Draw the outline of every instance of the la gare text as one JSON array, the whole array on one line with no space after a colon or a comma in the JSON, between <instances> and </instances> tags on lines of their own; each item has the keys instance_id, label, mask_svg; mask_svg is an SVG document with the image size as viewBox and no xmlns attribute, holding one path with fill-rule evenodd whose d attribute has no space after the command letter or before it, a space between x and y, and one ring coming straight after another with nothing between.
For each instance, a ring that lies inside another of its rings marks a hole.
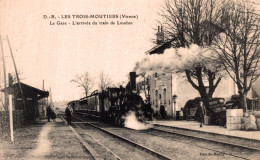
<instances>
[{"instance_id":1,"label":"la gare text","mask_svg":"<svg viewBox=\"0 0 260 160\"><path fill-rule=\"evenodd\" d=\"M63 24L63 26L68 25L132 25L133 23L134 22L128 21L98 21L100 22L96 21L73 21L69 22L63 21L50 21L49 25L58 25L62 26Z\"/></svg>"}]
</instances>

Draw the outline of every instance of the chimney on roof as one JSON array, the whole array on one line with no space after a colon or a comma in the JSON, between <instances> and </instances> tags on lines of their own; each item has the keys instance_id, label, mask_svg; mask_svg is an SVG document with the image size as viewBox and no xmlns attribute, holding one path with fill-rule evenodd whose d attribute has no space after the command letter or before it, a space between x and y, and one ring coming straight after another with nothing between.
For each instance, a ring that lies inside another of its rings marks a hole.
<instances>
[{"instance_id":1,"label":"chimney on roof","mask_svg":"<svg viewBox=\"0 0 260 160\"><path fill-rule=\"evenodd\" d=\"M156 34L157 42L156 40L157 44L162 44L164 41L164 35L163 30L163 26L159 27L161 26L158 26L158 32Z\"/></svg>"}]
</instances>

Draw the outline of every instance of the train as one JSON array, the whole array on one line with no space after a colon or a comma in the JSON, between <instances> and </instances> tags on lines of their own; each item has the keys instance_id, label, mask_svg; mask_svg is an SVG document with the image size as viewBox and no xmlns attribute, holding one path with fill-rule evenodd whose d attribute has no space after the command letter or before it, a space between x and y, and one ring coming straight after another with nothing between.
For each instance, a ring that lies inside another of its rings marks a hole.
<instances>
[{"instance_id":1,"label":"train","mask_svg":"<svg viewBox=\"0 0 260 160\"><path fill-rule=\"evenodd\" d=\"M89 96L76 100L69 102L68 105L72 107L73 111L78 114L82 114L98 118L108 123L111 123L116 126L124 126L125 118L130 111L134 112L138 121L144 122L147 119L152 120L153 115L153 111L150 104L144 102L140 95L136 94L136 72L130 72L130 81L125 87L119 86L121 87L116 87L106 88L105 90L92 92Z\"/></svg>"}]
</instances>

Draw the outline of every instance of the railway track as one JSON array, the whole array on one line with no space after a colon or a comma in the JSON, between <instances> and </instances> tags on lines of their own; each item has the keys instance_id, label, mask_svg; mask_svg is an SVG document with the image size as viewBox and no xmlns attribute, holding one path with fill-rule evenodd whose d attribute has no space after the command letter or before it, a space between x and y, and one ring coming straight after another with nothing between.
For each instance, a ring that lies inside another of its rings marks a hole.
<instances>
[{"instance_id":1,"label":"railway track","mask_svg":"<svg viewBox=\"0 0 260 160\"><path fill-rule=\"evenodd\" d=\"M155 125L153 129L165 132L170 132L172 133L199 139L207 141L229 145L230 145L242 148L260 152L260 142L259 140L255 140L237 137L230 136L226 135L222 135L213 133L207 133L199 131L184 129L177 128L175 127L159 125Z\"/></svg>"},{"instance_id":2,"label":"railway track","mask_svg":"<svg viewBox=\"0 0 260 160\"><path fill-rule=\"evenodd\" d=\"M97 143L102 146L116 158L114 159L120 159L118 160L125 159L130 159L128 158L120 158L123 157L122 154L123 153L116 153L117 152L113 149L108 149L112 147L110 147L100 142L100 140L92 135L87 132L89 132L91 132L89 130L87 131L86 130L83 125L88 125L88 127L91 126L92 128L91 130L95 129L100 131L104 133L103 136L103 137L108 135L114 139L111 141L114 141L116 146L117 145L118 145L120 140L120 145L129 145L126 147L130 148L132 148L128 150L131 151L137 152L137 149L139 153L138 155L143 157L143 159L156 159L169 160L173 159L155 151L144 146L134 142L116 134L109 131L103 128L93 124L94 123L87 122L81 118L75 117L74 118L79 120L81 122L73 122L73 123L76 127L82 131L90 137L96 141L96 143ZM120 156L119 154L120 154L122 155Z\"/></svg>"},{"instance_id":3,"label":"railway track","mask_svg":"<svg viewBox=\"0 0 260 160\"><path fill-rule=\"evenodd\" d=\"M254 159L260 156L260 152L259 141L252 145L252 142L247 142L247 144L236 143L232 142L233 140L230 139L230 137L226 138L220 137L220 138L215 136L203 135L203 133L199 133L195 131L182 130L170 127L160 125L156 125L151 129L147 131L144 131L145 133L150 134L156 136L167 138L168 140L182 142L190 145L194 145L203 148L222 154L228 155L235 158L242 159ZM215 147L209 147L209 145L203 145L198 144L198 142L194 143L194 141L189 140L191 139L195 139L204 143L210 143ZM218 144L224 148L214 146L213 144ZM235 155L234 153L235 148L237 151ZM186 140L180 137L188 138L188 141L186 138ZM234 140L242 140L238 138ZM232 152L228 152L230 151L230 148ZM252 155L248 156L248 154ZM173 136L170 135L175 135ZM246 142L241 142L244 143Z\"/></svg>"},{"instance_id":4,"label":"railway track","mask_svg":"<svg viewBox=\"0 0 260 160\"><path fill-rule=\"evenodd\" d=\"M210 149L209 147L205 147L197 145L194 146L198 148L203 148L205 150L214 151L210 153L208 152L206 152L208 154L212 156L217 155L228 155L228 157L235 158L233 157L241 159L246 159L246 158L235 155L233 155L229 153L226 152L224 153L218 150L214 149ZM116 129L109 129L110 131L109 130L110 134L112 130L112 132L117 132L119 134L121 131L121 135L127 138L128 140L129 138L132 139L130 137L124 136L124 133L132 131L131 132L130 134L134 135L135 136L136 136L138 132L140 133L140 131L132 130L133 129L123 128L118 128ZM157 129L150 129L152 130L148 130L144 132L147 133L156 137L158 137L159 135L148 133ZM166 141L176 141L173 139L169 138L168 137ZM185 142L187 143L181 142L183 143L187 145L188 143L188 145L192 144L189 142ZM161 130L156 130L164 133L167 131ZM101 126L103 125L100 123L95 124ZM165 139L166 138L165 136L161 136L161 137ZM132 141L136 141L136 138L135 138L133 139L132 140ZM206 151L202 152L202 154L205 153L205 152ZM195 141L193 140L192 140L193 142ZM148 144L143 144L146 145ZM152 147L155 148L157 147ZM229 159L231 158L226 158ZM158 138L154 138L156 139ZM91 123L90 124L91 126ZM168 133L169 135L169 132ZM168 154L169 156L169 153Z\"/></svg>"},{"instance_id":5,"label":"railway track","mask_svg":"<svg viewBox=\"0 0 260 160\"><path fill-rule=\"evenodd\" d=\"M138 131L126 128L111 127L107 124L101 123L91 120L87 119L88 122L83 122L84 117L82 117L81 122L76 123L82 123L87 124L91 126L101 128L101 130L106 130L105 132L108 134L112 134L120 137L127 140L135 143L138 142L142 142L138 139L141 137L153 137L151 140L153 141L161 138L163 142L172 142L179 146L180 149L182 146L191 150L200 154L201 154L201 159L219 159L217 158L226 159L258 159L259 155L259 151L257 147L257 143L252 147L245 146L237 144L232 144L230 140L222 139L222 140L215 137L210 137L203 135L198 135L198 133L194 133L188 134L187 131L177 131L170 127L163 126L157 125L152 129L144 131ZM141 147L148 146L150 147L152 151L156 150L167 155L166 158L171 159L176 156L176 159L180 159L178 151L179 150L171 149L174 153L166 153L165 151L169 150L169 146L160 144L152 144L156 146L152 146L144 142L139 143ZM161 149L157 149L160 145ZM200 150L196 148L203 148ZM151 143L157 143L156 141ZM206 153L208 155L202 155ZM166 159L164 158L158 158L161 159ZM189 147L185 147L186 146L191 146Z\"/></svg>"}]
</instances>

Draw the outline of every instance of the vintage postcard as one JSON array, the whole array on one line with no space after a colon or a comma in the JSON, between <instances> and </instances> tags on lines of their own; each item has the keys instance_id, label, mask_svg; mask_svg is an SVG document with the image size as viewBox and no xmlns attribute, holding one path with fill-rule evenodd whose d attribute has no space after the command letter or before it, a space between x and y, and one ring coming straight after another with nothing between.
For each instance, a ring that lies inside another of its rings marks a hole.
<instances>
[{"instance_id":1,"label":"vintage postcard","mask_svg":"<svg viewBox=\"0 0 260 160\"><path fill-rule=\"evenodd\" d=\"M117 0L0 0L0 141L0 160L11 159L178 159L259 159L260 153L260 58L260 1L251 0Z\"/></svg>"}]
</instances>

